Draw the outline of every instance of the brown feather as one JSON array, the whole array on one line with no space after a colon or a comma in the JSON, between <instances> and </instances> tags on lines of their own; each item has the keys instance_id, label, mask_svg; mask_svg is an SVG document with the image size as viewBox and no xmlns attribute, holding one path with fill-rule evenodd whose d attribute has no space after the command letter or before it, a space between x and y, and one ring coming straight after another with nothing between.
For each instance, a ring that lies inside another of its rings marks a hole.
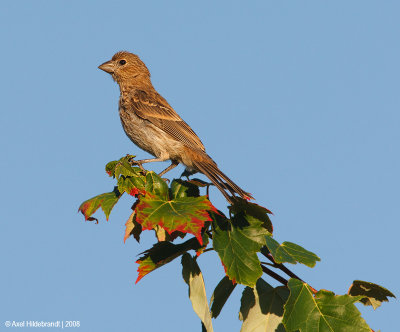
<instances>
[{"instance_id":1,"label":"brown feather","mask_svg":"<svg viewBox=\"0 0 400 332\"><path fill-rule=\"evenodd\" d=\"M187 146L205 151L204 145L195 133L186 122L183 121L179 116L157 92L151 96L151 93L141 90L139 90L134 92L131 105L134 112L141 118L149 121L159 128L165 131L173 137Z\"/></svg>"}]
</instances>

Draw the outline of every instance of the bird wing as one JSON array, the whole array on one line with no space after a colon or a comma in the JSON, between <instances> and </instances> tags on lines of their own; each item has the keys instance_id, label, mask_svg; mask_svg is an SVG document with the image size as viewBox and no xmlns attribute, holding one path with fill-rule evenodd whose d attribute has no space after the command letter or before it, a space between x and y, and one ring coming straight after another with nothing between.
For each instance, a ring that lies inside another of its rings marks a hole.
<instances>
[{"instance_id":1,"label":"bird wing","mask_svg":"<svg viewBox=\"0 0 400 332\"><path fill-rule=\"evenodd\" d=\"M153 96L146 92L141 90L136 90L131 99L131 103L134 113L141 118L149 121L154 125L167 133L175 139L181 142L187 146L205 151L203 144L199 138L187 123L183 121L180 117L166 101L157 92Z\"/></svg>"}]
</instances>

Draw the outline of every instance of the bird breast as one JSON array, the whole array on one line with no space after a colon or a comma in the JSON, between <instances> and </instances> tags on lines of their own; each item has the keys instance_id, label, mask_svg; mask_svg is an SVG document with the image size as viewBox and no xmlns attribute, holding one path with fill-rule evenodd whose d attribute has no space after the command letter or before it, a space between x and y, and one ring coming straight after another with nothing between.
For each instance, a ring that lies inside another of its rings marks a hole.
<instances>
[{"instance_id":1,"label":"bird breast","mask_svg":"<svg viewBox=\"0 0 400 332\"><path fill-rule=\"evenodd\" d=\"M156 157L165 160L174 160L182 162L182 154L184 150L184 147L182 143L174 139L168 134L154 125L149 121L138 117L133 110L126 109L123 105L120 104L119 109L119 113L122 125L125 132L132 142L142 149Z\"/></svg>"}]
</instances>

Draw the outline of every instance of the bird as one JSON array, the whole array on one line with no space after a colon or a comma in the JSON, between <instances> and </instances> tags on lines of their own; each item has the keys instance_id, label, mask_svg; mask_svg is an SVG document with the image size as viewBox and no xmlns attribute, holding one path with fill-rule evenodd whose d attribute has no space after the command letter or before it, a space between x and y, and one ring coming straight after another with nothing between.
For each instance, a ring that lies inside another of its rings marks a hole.
<instances>
[{"instance_id":1,"label":"bird","mask_svg":"<svg viewBox=\"0 0 400 332\"><path fill-rule=\"evenodd\" d=\"M125 51L120 51L113 55L112 59L101 64L98 68L111 75L114 81L118 84L120 89L119 108L119 113L122 126L126 134L133 143L143 150L154 156L154 158L135 161L140 167L145 163L171 160L171 164L158 175L163 175L181 163L186 166L186 170L190 175L199 172L205 175L221 192L230 204L234 204L237 195L246 200L253 199L252 195L242 189L223 173L211 157L207 154L204 146L200 139L192 129L156 90L153 86L148 68L138 55Z\"/></svg>"}]
</instances>

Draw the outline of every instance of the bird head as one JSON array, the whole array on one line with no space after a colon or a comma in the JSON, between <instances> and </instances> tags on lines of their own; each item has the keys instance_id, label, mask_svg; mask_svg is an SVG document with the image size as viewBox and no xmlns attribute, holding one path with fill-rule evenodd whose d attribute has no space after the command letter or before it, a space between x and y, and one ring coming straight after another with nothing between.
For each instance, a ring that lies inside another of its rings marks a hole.
<instances>
[{"instance_id":1,"label":"bird head","mask_svg":"<svg viewBox=\"0 0 400 332\"><path fill-rule=\"evenodd\" d=\"M129 52L123 51L115 53L112 59L100 65L98 68L110 74L113 78L118 84L132 80L139 79L150 79L150 73L148 69L138 56Z\"/></svg>"}]
</instances>

